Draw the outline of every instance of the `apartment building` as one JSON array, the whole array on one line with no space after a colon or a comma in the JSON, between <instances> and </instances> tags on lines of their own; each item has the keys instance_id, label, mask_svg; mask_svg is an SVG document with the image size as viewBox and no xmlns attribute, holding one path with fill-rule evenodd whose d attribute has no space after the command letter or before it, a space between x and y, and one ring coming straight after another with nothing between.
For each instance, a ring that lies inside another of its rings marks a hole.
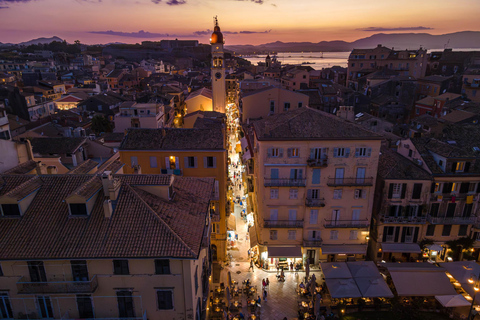
<instances>
[{"instance_id":1,"label":"apartment building","mask_svg":"<svg viewBox=\"0 0 480 320\"><path fill-rule=\"evenodd\" d=\"M263 265L273 266L277 261L302 262L302 258L312 264L321 261L334 261L351 259L363 259L366 253L372 209L380 146L383 137L360 127L345 118L353 118L353 107L341 107L343 118L306 107L279 114L252 123L252 134L248 136L252 147L253 163L248 163L248 173L253 170L253 186L249 186L249 191L254 190L251 194L255 216L255 228L251 228L250 237L257 240Z\"/></svg>"},{"instance_id":2,"label":"apartment building","mask_svg":"<svg viewBox=\"0 0 480 320\"><path fill-rule=\"evenodd\" d=\"M427 51L421 48L417 50L396 50L385 47L380 44L376 48L370 49L353 49L348 59L347 82L348 87L354 86L355 82L352 81L376 70L384 67L396 71L401 75L410 76L416 78L424 77L426 73L427 63ZM354 89L359 90L360 88L351 87Z\"/></svg>"},{"instance_id":3,"label":"apartment building","mask_svg":"<svg viewBox=\"0 0 480 320\"><path fill-rule=\"evenodd\" d=\"M272 86L269 86L264 88L242 94L241 99L241 110L242 122L245 122L249 119L255 119L285 112L291 110L308 106L309 100L309 96L305 94Z\"/></svg>"},{"instance_id":4,"label":"apartment building","mask_svg":"<svg viewBox=\"0 0 480 320\"><path fill-rule=\"evenodd\" d=\"M470 125L458 126L450 133L447 128L443 130L443 135L447 137L444 141L427 138L415 138L403 140L399 143L398 152L405 157L423 168L433 176L433 182L430 189L427 213L427 226L424 237L443 247L437 259L445 260L449 249L445 242L465 237L470 237L478 230L477 217L480 188L480 177L478 147L479 135L478 130ZM474 253L478 256L478 248Z\"/></svg>"},{"instance_id":5,"label":"apartment building","mask_svg":"<svg viewBox=\"0 0 480 320\"><path fill-rule=\"evenodd\" d=\"M430 190L433 178L427 171L395 151L386 148L382 148L380 157L375 194L374 206L370 236L369 256L374 261L405 261L416 260L422 257L422 249L418 243L422 240L427 228L427 220L428 206L430 202Z\"/></svg>"},{"instance_id":6,"label":"apartment building","mask_svg":"<svg viewBox=\"0 0 480 320\"><path fill-rule=\"evenodd\" d=\"M226 217L229 212L226 199L227 181L227 155L224 129L221 123L213 123L210 128L202 129L195 128L189 129L175 128L153 129L130 129L121 144L119 150L121 161L127 165L123 168L125 173L159 174L173 174L177 176L194 177L213 177L215 181L215 200L212 206L212 256L214 260L224 261L226 254Z\"/></svg>"},{"instance_id":7,"label":"apartment building","mask_svg":"<svg viewBox=\"0 0 480 320\"><path fill-rule=\"evenodd\" d=\"M133 101L126 101L121 104L119 108L119 113L115 114L114 120L115 126L114 132L125 132L126 129L131 128L150 128L154 129L164 127L164 113L160 104L154 103L137 103Z\"/></svg>"},{"instance_id":8,"label":"apartment building","mask_svg":"<svg viewBox=\"0 0 480 320\"><path fill-rule=\"evenodd\" d=\"M0 286L1 313L3 318L32 319L46 318L65 319L93 318L170 319L200 319L208 293L208 282L210 263L208 250L210 221L209 217L210 201L215 182L210 178L179 177L168 175L114 175L104 171L101 175L1 175L0 203L1 213L0 226L3 236L0 242L1 269Z\"/></svg>"},{"instance_id":9,"label":"apartment building","mask_svg":"<svg viewBox=\"0 0 480 320\"><path fill-rule=\"evenodd\" d=\"M480 68L470 68L466 70L462 77L462 93L469 99L476 102L480 102Z\"/></svg>"},{"instance_id":10,"label":"apartment building","mask_svg":"<svg viewBox=\"0 0 480 320\"><path fill-rule=\"evenodd\" d=\"M310 79L309 78L309 72L303 69L293 68L295 69L287 70L286 74L282 77L281 76L281 81L282 87L286 88L285 89L294 91L298 90L302 88L302 85L306 87L308 87Z\"/></svg>"}]
</instances>

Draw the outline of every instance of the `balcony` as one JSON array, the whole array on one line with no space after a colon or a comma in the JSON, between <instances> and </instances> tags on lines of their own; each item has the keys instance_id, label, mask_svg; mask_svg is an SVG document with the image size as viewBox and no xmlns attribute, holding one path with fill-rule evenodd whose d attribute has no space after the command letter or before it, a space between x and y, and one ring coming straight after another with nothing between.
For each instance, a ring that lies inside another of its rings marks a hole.
<instances>
[{"instance_id":1,"label":"balcony","mask_svg":"<svg viewBox=\"0 0 480 320\"><path fill-rule=\"evenodd\" d=\"M321 247L321 245L323 241L322 239L318 239L314 240L304 240L303 243L303 247Z\"/></svg>"},{"instance_id":2,"label":"balcony","mask_svg":"<svg viewBox=\"0 0 480 320\"><path fill-rule=\"evenodd\" d=\"M368 228L369 226L369 222L368 218L363 220L325 220L324 225L325 228Z\"/></svg>"},{"instance_id":3,"label":"balcony","mask_svg":"<svg viewBox=\"0 0 480 320\"><path fill-rule=\"evenodd\" d=\"M182 169L161 169L161 174L171 174L181 176L182 174Z\"/></svg>"},{"instance_id":4,"label":"balcony","mask_svg":"<svg viewBox=\"0 0 480 320\"><path fill-rule=\"evenodd\" d=\"M267 228L303 228L303 220L264 220L264 227Z\"/></svg>"},{"instance_id":5,"label":"balcony","mask_svg":"<svg viewBox=\"0 0 480 320\"><path fill-rule=\"evenodd\" d=\"M325 199L320 199L306 198L305 201L305 206L310 207L325 207Z\"/></svg>"},{"instance_id":6,"label":"balcony","mask_svg":"<svg viewBox=\"0 0 480 320\"><path fill-rule=\"evenodd\" d=\"M306 185L306 179L295 179L275 178L265 178L264 185L266 187L305 187Z\"/></svg>"},{"instance_id":7,"label":"balcony","mask_svg":"<svg viewBox=\"0 0 480 320\"><path fill-rule=\"evenodd\" d=\"M315 159L310 158L312 159L307 159L307 165L310 167L326 167L328 164L328 158Z\"/></svg>"},{"instance_id":8,"label":"balcony","mask_svg":"<svg viewBox=\"0 0 480 320\"><path fill-rule=\"evenodd\" d=\"M477 217L473 216L469 217L433 217L429 215L427 217L427 221L432 224L473 224L477 222Z\"/></svg>"},{"instance_id":9,"label":"balcony","mask_svg":"<svg viewBox=\"0 0 480 320\"><path fill-rule=\"evenodd\" d=\"M373 186L373 177L370 177L366 178L328 178L327 185L330 186L334 187L339 186Z\"/></svg>"},{"instance_id":10,"label":"balcony","mask_svg":"<svg viewBox=\"0 0 480 320\"><path fill-rule=\"evenodd\" d=\"M73 294L92 293L97 289L98 285L98 281L96 276L92 276L94 277L88 281L58 281L36 282L28 282L25 277L21 277L17 283L18 294L52 294L69 293Z\"/></svg>"},{"instance_id":11,"label":"balcony","mask_svg":"<svg viewBox=\"0 0 480 320\"><path fill-rule=\"evenodd\" d=\"M411 224L425 224L426 222L426 218L425 216L421 217L415 216L401 216L397 217L393 216L383 216L381 220L384 223L390 223Z\"/></svg>"}]
</instances>

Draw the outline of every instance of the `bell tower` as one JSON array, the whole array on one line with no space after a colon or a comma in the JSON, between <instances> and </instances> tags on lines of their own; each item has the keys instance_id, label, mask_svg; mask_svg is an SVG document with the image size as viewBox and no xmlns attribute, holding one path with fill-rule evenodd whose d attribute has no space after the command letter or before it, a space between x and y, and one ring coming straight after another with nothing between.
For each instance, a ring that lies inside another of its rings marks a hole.
<instances>
[{"instance_id":1,"label":"bell tower","mask_svg":"<svg viewBox=\"0 0 480 320\"><path fill-rule=\"evenodd\" d=\"M214 30L210 39L210 41L212 48L212 63L211 72L212 86L213 98L212 100L213 110L218 112L225 113L226 109L226 91L225 72L224 55L224 51L223 47L224 43L223 35L220 30L218 23L217 16L214 19Z\"/></svg>"}]
</instances>

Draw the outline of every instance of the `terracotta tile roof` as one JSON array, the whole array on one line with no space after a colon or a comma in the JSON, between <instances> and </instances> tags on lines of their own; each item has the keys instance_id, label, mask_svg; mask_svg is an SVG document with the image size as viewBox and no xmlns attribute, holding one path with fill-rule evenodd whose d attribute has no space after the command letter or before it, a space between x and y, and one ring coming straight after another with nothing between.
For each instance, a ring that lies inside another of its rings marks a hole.
<instances>
[{"instance_id":1,"label":"terracotta tile roof","mask_svg":"<svg viewBox=\"0 0 480 320\"><path fill-rule=\"evenodd\" d=\"M254 122L253 125L256 135L259 140L328 140L333 139L366 140L382 140L381 135L369 131L356 124L325 112L313 109L307 107L303 107L276 115Z\"/></svg>"},{"instance_id":2,"label":"terracotta tile roof","mask_svg":"<svg viewBox=\"0 0 480 320\"><path fill-rule=\"evenodd\" d=\"M118 197L114 202L114 210L111 218L106 218L103 209L104 194L102 186L88 217L69 217L68 204L63 200L86 185L101 183L99 175L44 175L36 178L43 183L22 218L0 218L0 256L4 260L117 258L150 258L154 257L197 258L205 229L205 222L214 185L214 178L175 177L173 184L175 195L172 200L165 200L135 186L144 185L161 184L170 179L169 175L117 175L121 185ZM13 192L25 182L25 176L11 175L0 175L4 182L0 191L0 196Z\"/></svg>"},{"instance_id":3,"label":"terracotta tile roof","mask_svg":"<svg viewBox=\"0 0 480 320\"><path fill-rule=\"evenodd\" d=\"M176 128L150 129L131 129L130 128L120 146L120 150L223 150L224 146L223 131L215 126L207 129L203 129L194 128L190 129Z\"/></svg>"},{"instance_id":4,"label":"terracotta tile roof","mask_svg":"<svg viewBox=\"0 0 480 320\"><path fill-rule=\"evenodd\" d=\"M206 97L210 99L213 99L213 95L212 90L206 88L202 88L193 92L185 99L186 101L194 98L201 95Z\"/></svg>"},{"instance_id":5,"label":"terracotta tile roof","mask_svg":"<svg viewBox=\"0 0 480 320\"><path fill-rule=\"evenodd\" d=\"M64 97L57 100L54 102L62 102L60 103L67 102L79 102L83 100L84 99L81 99L71 95Z\"/></svg>"},{"instance_id":6,"label":"terracotta tile roof","mask_svg":"<svg viewBox=\"0 0 480 320\"><path fill-rule=\"evenodd\" d=\"M55 138L51 137L47 138L32 138L31 142L32 148L34 153L39 154L58 154L73 153L86 142L86 138L62 137Z\"/></svg>"},{"instance_id":7,"label":"terracotta tile roof","mask_svg":"<svg viewBox=\"0 0 480 320\"><path fill-rule=\"evenodd\" d=\"M99 165L99 163L90 159L87 159L87 160L67 173L68 174L87 174Z\"/></svg>"},{"instance_id":8,"label":"terracotta tile roof","mask_svg":"<svg viewBox=\"0 0 480 320\"><path fill-rule=\"evenodd\" d=\"M39 176L31 176L32 178L18 185L7 193L3 194L3 196L11 198L17 200L17 201L22 199L29 195L36 190L40 188L43 183Z\"/></svg>"},{"instance_id":9,"label":"terracotta tile roof","mask_svg":"<svg viewBox=\"0 0 480 320\"><path fill-rule=\"evenodd\" d=\"M32 160L29 160L29 161L22 163L2 173L5 174L26 174L30 172L36 168L38 166L37 165L36 161Z\"/></svg>"},{"instance_id":10,"label":"terracotta tile roof","mask_svg":"<svg viewBox=\"0 0 480 320\"><path fill-rule=\"evenodd\" d=\"M76 195L84 198L88 200L102 188L103 188L102 182L100 176L96 175L96 176L91 177L90 175L91 179L81 185L68 196L71 196Z\"/></svg>"},{"instance_id":11,"label":"terracotta tile roof","mask_svg":"<svg viewBox=\"0 0 480 320\"><path fill-rule=\"evenodd\" d=\"M378 175L384 179L418 180L432 180L432 176L426 171L398 153L394 151L387 148L382 148L381 153L379 160Z\"/></svg>"}]
</instances>

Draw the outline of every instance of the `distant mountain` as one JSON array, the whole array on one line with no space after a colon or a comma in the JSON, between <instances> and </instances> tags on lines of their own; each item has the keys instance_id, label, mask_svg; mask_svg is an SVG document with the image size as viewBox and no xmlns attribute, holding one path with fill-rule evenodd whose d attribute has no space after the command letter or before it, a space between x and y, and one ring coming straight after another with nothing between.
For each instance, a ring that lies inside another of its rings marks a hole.
<instances>
[{"instance_id":1,"label":"distant mountain","mask_svg":"<svg viewBox=\"0 0 480 320\"><path fill-rule=\"evenodd\" d=\"M35 39L29 41L23 42L17 44L9 43L1 43L0 41L0 46L6 47L7 46L21 45L24 46L35 45L40 43L43 44L48 44L52 42L57 41L61 42L64 40L56 36L52 36L54 37L47 38L43 37Z\"/></svg>"},{"instance_id":2,"label":"distant mountain","mask_svg":"<svg viewBox=\"0 0 480 320\"><path fill-rule=\"evenodd\" d=\"M350 51L353 49L372 48L380 44L387 47L392 47L396 49L417 49L421 46L428 49L441 49L445 47L458 49L465 48L480 48L480 31L464 31L454 33L439 35L433 35L425 33L399 33L387 34L381 33L351 42L339 41L324 41L316 43L308 42L274 42L255 46L251 45L242 45L226 46L226 49L239 53L270 52L293 52L310 51L314 52L325 51Z\"/></svg>"}]
</instances>

